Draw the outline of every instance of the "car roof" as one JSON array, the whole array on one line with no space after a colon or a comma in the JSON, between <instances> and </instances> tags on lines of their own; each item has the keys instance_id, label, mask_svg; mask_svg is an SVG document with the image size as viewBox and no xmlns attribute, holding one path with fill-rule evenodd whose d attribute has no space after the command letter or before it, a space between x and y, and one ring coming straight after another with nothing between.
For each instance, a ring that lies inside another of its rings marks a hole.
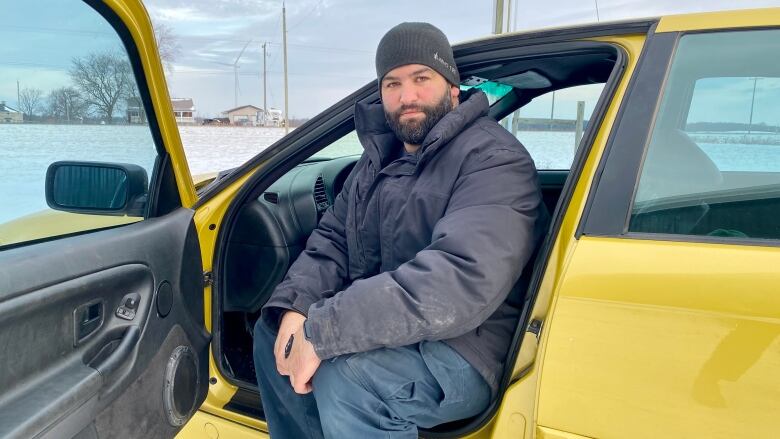
<instances>
[{"instance_id":1,"label":"car roof","mask_svg":"<svg viewBox=\"0 0 780 439\"><path fill-rule=\"evenodd\" d=\"M678 14L662 16L637 18L589 23L543 27L480 37L460 42L454 48L489 43L507 38L520 37L535 37L541 34L552 34L569 33L574 35L587 34L610 35L610 30L614 30L616 35L628 33L625 31L635 28L639 31L644 26L657 23L656 32L694 31L698 30L723 29L780 25L780 8L760 8Z\"/></svg>"}]
</instances>

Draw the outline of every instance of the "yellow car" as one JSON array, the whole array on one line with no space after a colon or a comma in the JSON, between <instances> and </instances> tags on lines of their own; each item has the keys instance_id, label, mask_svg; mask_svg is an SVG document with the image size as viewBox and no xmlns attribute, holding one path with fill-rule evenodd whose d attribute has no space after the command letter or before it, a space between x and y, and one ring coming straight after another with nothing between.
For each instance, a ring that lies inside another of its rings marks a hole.
<instances>
[{"instance_id":1,"label":"yellow car","mask_svg":"<svg viewBox=\"0 0 780 439\"><path fill-rule=\"evenodd\" d=\"M491 115L519 137L538 164L545 203L554 217L546 238L523 277L528 287L498 396L485 413L420 433L423 437L526 438L770 438L780 430L780 82L780 8L676 16L508 34L460 44L454 48L464 88L480 87L490 95ZM4 205L35 195L41 204L17 207L23 213L47 206L61 213L41 224L8 208L0 222L17 221L0 231L0 438L257 438L267 432L251 359L251 327L263 304L344 182L360 151L354 140L353 105L379 100L372 81L238 168L195 186L184 155L148 16L140 0L32 0L7 3L0 9L6 25L0 32L0 84L13 83L24 68L23 80L50 85L50 124L0 124L2 176L31 163L45 170L4 182ZM90 94L90 68L101 65L108 69L117 100L126 99L122 116ZM527 117L530 108L552 100L573 103L565 120ZM91 102L91 110L74 124L79 102ZM0 85L0 100L12 92Z\"/></svg>"}]
</instances>

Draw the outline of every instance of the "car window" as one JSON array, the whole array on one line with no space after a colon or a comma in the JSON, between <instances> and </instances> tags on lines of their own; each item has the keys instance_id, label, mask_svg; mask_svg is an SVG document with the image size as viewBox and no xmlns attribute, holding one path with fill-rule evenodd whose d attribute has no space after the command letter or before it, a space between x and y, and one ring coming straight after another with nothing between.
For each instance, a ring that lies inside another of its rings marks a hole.
<instances>
[{"instance_id":1,"label":"car window","mask_svg":"<svg viewBox=\"0 0 780 439\"><path fill-rule=\"evenodd\" d=\"M0 190L0 246L25 241L137 221L144 217L145 196L131 200L135 208L119 215L114 209L128 202L125 198L128 181L137 188L145 187L153 173L157 153L127 54L118 35L103 17L81 0L31 0L23 2L6 2L0 9L5 24L0 28L0 169L3 184ZM111 214L79 214L50 210L46 195L46 175L50 165L61 161L123 164L134 174L130 180L117 168L79 167L62 168L54 180L57 186L52 193L53 199L72 206L85 203ZM81 185L77 190L65 184Z\"/></svg>"},{"instance_id":2,"label":"car window","mask_svg":"<svg viewBox=\"0 0 780 439\"><path fill-rule=\"evenodd\" d=\"M629 230L633 232L767 239L780 239L780 87L780 65L772 54L780 50L780 30L764 30L685 35L679 43L647 150L632 209Z\"/></svg>"},{"instance_id":3,"label":"car window","mask_svg":"<svg viewBox=\"0 0 780 439\"><path fill-rule=\"evenodd\" d=\"M332 143L316 153L310 158L315 159L331 159L355 155L359 155L363 153L363 148L358 138L356 131L354 130Z\"/></svg>"},{"instance_id":4,"label":"car window","mask_svg":"<svg viewBox=\"0 0 780 439\"><path fill-rule=\"evenodd\" d=\"M500 121L503 126L517 137L529 152L539 170L567 170L571 168L574 156L584 131L587 127L596 104L604 88L604 84L589 84L562 89L541 95Z\"/></svg>"}]
</instances>

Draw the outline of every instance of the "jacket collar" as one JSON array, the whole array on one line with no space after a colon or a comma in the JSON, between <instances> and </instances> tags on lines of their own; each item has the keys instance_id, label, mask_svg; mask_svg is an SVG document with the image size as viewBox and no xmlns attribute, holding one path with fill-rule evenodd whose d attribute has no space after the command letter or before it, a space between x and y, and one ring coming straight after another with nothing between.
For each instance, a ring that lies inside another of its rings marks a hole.
<instances>
[{"instance_id":1,"label":"jacket collar","mask_svg":"<svg viewBox=\"0 0 780 439\"><path fill-rule=\"evenodd\" d=\"M387 123L382 103L367 104L358 102L355 107L355 124L358 137L366 153L377 169L381 169L388 164L402 144L392 131ZM458 106L443 117L430 131L421 145L418 166L427 161L444 145L448 143L470 124L477 119L488 114L489 106L486 95L481 91L472 89L461 93L460 97L461 101Z\"/></svg>"}]
</instances>

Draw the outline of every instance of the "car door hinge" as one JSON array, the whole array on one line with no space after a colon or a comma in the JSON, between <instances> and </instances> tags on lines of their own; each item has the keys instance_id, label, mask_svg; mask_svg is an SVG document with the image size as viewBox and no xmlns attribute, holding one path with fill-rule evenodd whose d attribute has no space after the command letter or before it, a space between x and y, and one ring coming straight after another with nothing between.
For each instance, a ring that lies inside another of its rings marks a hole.
<instances>
[{"instance_id":1,"label":"car door hinge","mask_svg":"<svg viewBox=\"0 0 780 439\"><path fill-rule=\"evenodd\" d=\"M536 337L539 341L539 337L542 330L542 321L535 319L533 319L529 324L526 332L530 332L533 333Z\"/></svg>"},{"instance_id":2,"label":"car door hinge","mask_svg":"<svg viewBox=\"0 0 780 439\"><path fill-rule=\"evenodd\" d=\"M208 271L203 273L204 286L209 286L213 285L213 276L212 272Z\"/></svg>"}]
</instances>

